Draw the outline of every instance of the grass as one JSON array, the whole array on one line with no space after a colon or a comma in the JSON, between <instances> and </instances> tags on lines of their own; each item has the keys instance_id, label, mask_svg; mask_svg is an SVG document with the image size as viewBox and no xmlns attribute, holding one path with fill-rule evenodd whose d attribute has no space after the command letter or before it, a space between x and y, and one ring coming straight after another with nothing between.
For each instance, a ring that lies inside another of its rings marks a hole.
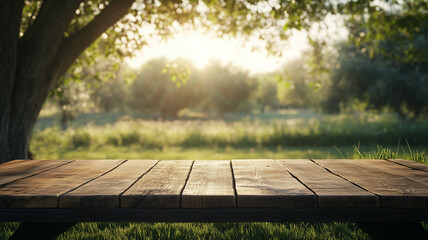
<instances>
[{"instance_id":1,"label":"grass","mask_svg":"<svg viewBox=\"0 0 428 240\"><path fill-rule=\"evenodd\" d=\"M53 146L39 148L35 155L37 159L161 159L170 159L179 160L188 159L192 160L201 159L215 159L219 160L236 159L260 159L264 158L285 159L314 158L364 158L368 159L379 158L379 154L374 154L377 150L376 146L372 147L362 147L358 148L359 153L355 152L354 147L349 146L345 147L339 147L339 151L332 147L296 147L274 148L234 148L230 147L220 148L192 148L168 147L159 149L147 148L143 148L136 145L125 147L104 146L85 148L79 148L72 151ZM422 148L413 150L413 158L417 157L422 159L418 162L427 163L426 157ZM411 154L408 151L395 154L393 158L412 159Z\"/></svg>"},{"instance_id":2,"label":"grass","mask_svg":"<svg viewBox=\"0 0 428 240\"><path fill-rule=\"evenodd\" d=\"M405 139L413 146L422 151L427 147L428 137L428 121L418 120L410 122L405 122L388 115L379 115L358 117L351 115L322 115L314 113L294 111L263 115L252 114L248 115L232 115L223 120L193 120L159 121L143 118L137 115L129 115L117 113L101 113L82 116L72 123L70 128L62 132L53 120L58 116L42 117L36 125L31 142L32 151L37 153L44 152L43 148L53 148L65 152L86 149L101 149L107 146L112 147L127 148L132 151L138 149L206 148L237 148L280 149L300 147L322 148L340 144L339 148L356 145L367 146L375 146L379 144L386 146L393 146L401 139ZM241 116L241 120L237 121L238 116ZM335 154L330 150L328 154Z\"/></svg>"},{"instance_id":3,"label":"grass","mask_svg":"<svg viewBox=\"0 0 428 240\"><path fill-rule=\"evenodd\" d=\"M81 115L66 132L61 132L56 124L56 115L43 116L38 122L31 143L32 150L38 159L115 159L119 158L138 159L189 159L292 158L407 158L427 164L425 152L428 135L428 123L421 121L407 123L387 116L367 116L363 118L343 115L335 116L324 116L308 111L290 111L270 113L264 115L252 114L245 116L238 114L226 115L226 121L213 119L192 121L186 120L161 122L142 116L117 113ZM80 223L62 235L58 239L369 239L368 235L363 232L353 223L192 223ZM0 223L0 239L7 239L18 226L18 223ZM399 139L408 139L409 143L396 145ZM428 224L422 224L428 231ZM375 144L382 144L388 147L383 147Z\"/></svg>"},{"instance_id":4,"label":"grass","mask_svg":"<svg viewBox=\"0 0 428 240\"><path fill-rule=\"evenodd\" d=\"M428 160L426 157L425 150L413 149L412 148L406 139L406 146L400 145L400 140L398 143L395 151L390 148L384 148L378 144L376 150L362 152L359 146L354 146L354 150L353 159L397 159L399 158L411 160L417 162L424 164L428 164Z\"/></svg>"},{"instance_id":5,"label":"grass","mask_svg":"<svg viewBox=\"0 0 428 240\"><path fill-rule=\"evenodd\" d=\"M368 235L363 232L353 223L331 223L327 224L321 223L221 223L109 223L101 222L99 223L80 223L59 237L59 239L146 239L344 239L369 239ZM0 226L0 239L6 239L18 227L18 223L2 223Z\"/></svg>"}]
</instances>

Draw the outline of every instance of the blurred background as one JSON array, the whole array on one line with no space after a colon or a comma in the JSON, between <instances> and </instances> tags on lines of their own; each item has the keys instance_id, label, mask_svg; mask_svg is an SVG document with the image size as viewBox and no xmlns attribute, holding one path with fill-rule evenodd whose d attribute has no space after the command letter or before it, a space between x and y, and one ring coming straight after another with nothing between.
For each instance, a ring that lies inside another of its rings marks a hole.
<instances>
[{"instance_id":1,"label":"blurred background","mask_svg":"<svg viewBox=\"0 0 428 240\"><path fill-rule=\"evenodd\" d=\"M149 37L143 49L119 61L114 61L101 55L94 57L92 62L81 62L70 69L50 95L41 112L32 136L31 149L36 158L120 158L193 159L270 158L352 158L363 152L371 156L391 158L416 158L424 162L428 139L427 113L428 99L427 34L420 33L406 39L390 37L378 40L377 51L369 41L363 41L368 30L357 21L352 24L341 16L328 15L323 23L301 31L293 30L285 46L272 51L260 45L260 39L218 36L209 31L181 28L170 38Z\"/></svg>"}]
</instances>

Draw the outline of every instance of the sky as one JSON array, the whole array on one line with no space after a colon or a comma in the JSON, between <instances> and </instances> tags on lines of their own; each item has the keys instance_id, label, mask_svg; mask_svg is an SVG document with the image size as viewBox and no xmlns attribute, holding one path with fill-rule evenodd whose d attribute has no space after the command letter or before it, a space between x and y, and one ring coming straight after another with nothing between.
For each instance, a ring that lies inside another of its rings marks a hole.
<instances>
[{"instance_id":1,"label":"sky","mask_svg":"<svg viewBox=\"0 0 428 240\"><path fill-rule=\"evenodd\" d=\"M154 39L148 41L148 45L144 46L143 49L138 52L134 58L127 61L130 66L134 68L138 68L143 64L151 59L163 56L170 60L178 58L185 58L191 60L196 67L202 68L212 60L217 60L224 64L231 64L249 72L253 74L276 71L285 62L300 57L301 51L308 48L306 33L295 31L289 40L289 44L283 51L283 57L278 57L269 55L262 45L262 43L255 40L248 42L230 37L218 38L202 32L194 31L185 31L179 33L172 38L166 41L161 41ZM252 50L252 46L257 46L257 50Z\"/></svg>"},{"instance_id":2,"label":"sky","mask_svg":"<svg viewBox=\"0 0 428 240\"><path fill-rule=\"evenodd\" d=\"M245 42L241 39L229 37L218 38L211 34L200 31L192 30L186 30L178 33L173 37L166 40L161 40L157 38L148 39L148 44L138 51L132 59L128 59L127 62L132 68L139 68L146 62L154 58L161 57L165 57L169 60L174 60L178 58L185 58L190 60L194 63L196 67L202 68L212 60L217 60L226 65L232 65L248 71L251 74L272 72L279 69L287 62L300 57L303 51L310 48L307 38L307 32L294 30L286 46L282 52L282 57L273 56L268 54L260 41L256 40ZM325 21L326 30L320 32L315 30L310 32L311 37L324 38L330 42L346 39L347 31L344 27L340 25L340 19L336 16L328 16ZM252 50L253 46L257 46L257 50Z\"/></svg>"}]
</instances>

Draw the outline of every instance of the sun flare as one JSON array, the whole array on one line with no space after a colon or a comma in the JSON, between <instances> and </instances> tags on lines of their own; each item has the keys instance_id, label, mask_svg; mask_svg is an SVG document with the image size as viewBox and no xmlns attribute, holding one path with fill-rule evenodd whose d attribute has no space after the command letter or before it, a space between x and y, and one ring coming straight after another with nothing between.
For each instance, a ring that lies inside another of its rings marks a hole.
<instances>
[{"instance_id":1,"label":"sun flare","mask_svg":"<svg viewBox=\"0 0 428 240\"><path fill-rule=\"evenodd\" d=\"M220 61L223 64L229 64L247 70L251 73L258 73L275 71L285 62L299 57L302 51L308 47L305 34L301 32L297 32L291 37L288 48L284 49L282 57L269 56L261 43L256 40L245 42L241 39L237 39L229 37L218 38L211 35L196 31L186 31L178 34L166 41L159 41L153 40L132 58L127 61L132 68L138 68L147 61L154 58L163 56L170 60L181 58L189 59L196 67L201 68L212 60ZM251 49L256 46L257 50Z\"/></svg>"}]
</instances>

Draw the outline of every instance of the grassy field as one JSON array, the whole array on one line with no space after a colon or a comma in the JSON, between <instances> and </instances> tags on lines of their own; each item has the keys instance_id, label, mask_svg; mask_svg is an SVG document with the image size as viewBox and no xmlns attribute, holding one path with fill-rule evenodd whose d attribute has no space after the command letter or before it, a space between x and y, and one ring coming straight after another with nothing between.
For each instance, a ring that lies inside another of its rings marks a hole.
<instances>
[{"instance_id":1,"label":"grassy field","mask_svg":"<svg viewBox=\"0 0 428 240\"><path fill-rule=\"evenodd\" d=\"M281 224L275 223L80 223L59 237L59 239L154 239L239 239L332 239L369 239L368 235L363 232L353 223L285 223ZM7 239L18 225L17 223L0 223L0 239Z\"/></svg>"},{"instance_id":2,"label":"grassy field","mask_svg":"<svg viewBox=\"0 0 428 240\"><path fill-rule=\"evenodd\" d=\"M427 163L425 155L428 139L428 122L420 120L405 123L389 115L349 115L327 116L304 110L289 110L264 114L227 114L224 120L186 117L176 121L158 121L154 118L135 114L113 113L100 113L84 114L71 123L69 129L63 132L59 129L58 114L42 114L36 126L31 143L31 148L37 159L115 159L119 158L136 159L191 159L294 158L405 158ZM59 237L62 239L370 239L353 223L164 223L80 223ZM7 239L17 227L18 223L0 223L0 239ZM390 148L378 148L379 143ZM428 224L423 225L428 231Z\"/></svg>"},{"instance_id":3,"label":"grassy field","mask_svg":"<svg viewBox=\"0 0 428 240\"><path fill-rule=\"evenodd\" d=\"M423 152L427 149L428 135L428 121L417 120L410 122L404 122L390 115L323 115L307 110L284 110L262 114L227 114L224 120L204 118L187 117L173 121L158 121L149 116L119 113L99 113L83 114L73 121L67 131L61 131L57 114L43 114L36 125L31 143L31 149L38 159L45 158L56 159L85 158L89 159L106 158L181 159L216 159L251 158L352 158L354 154L354 146L360 146L360 151L364 152L377 151L378 144L393 149L396 157L405 158L409 151L406 140L412 147L412 151ZM396 150L399 143L400 147Z\"/></svg>"}]
</instances>

